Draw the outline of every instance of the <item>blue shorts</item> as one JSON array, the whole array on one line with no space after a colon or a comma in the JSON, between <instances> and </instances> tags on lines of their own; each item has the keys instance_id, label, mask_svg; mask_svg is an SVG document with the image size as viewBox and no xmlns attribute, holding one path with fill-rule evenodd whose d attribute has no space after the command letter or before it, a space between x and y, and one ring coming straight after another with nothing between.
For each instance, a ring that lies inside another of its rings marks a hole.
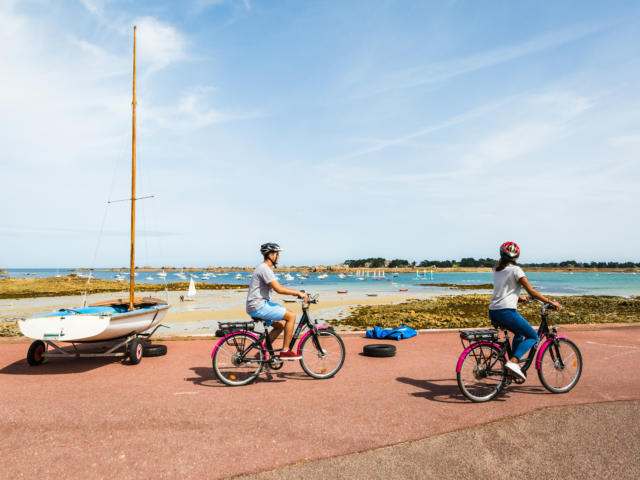
<instances>
[{"instance_id":1,"label":"blue shorts","mask_svg":"<svg viewBox=\"0 0 640 480\"><path fill-rule=\"evenodd\" d=\"M259 318L266 321L266 326L271 326L274 321L279 321L283 319L286 312L286 309L282 306L276 303L267 301L263 306L254 311L249 314L252 318L253 317Z\"/></svg>"}]
</instances>

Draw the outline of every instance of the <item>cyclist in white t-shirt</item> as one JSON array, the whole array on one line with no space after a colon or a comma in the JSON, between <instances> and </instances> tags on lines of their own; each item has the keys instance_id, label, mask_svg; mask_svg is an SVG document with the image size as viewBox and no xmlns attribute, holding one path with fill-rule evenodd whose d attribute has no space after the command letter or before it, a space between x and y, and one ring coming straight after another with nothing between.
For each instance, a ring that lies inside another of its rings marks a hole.
<instances>
[{"instance_id":1,"label":"cyclist in white t-shirt","mask_svg":"<svg viewBox=\"0 0 640 480\"><path fill-rule=\"evenodd\" d=\"M307 302L309 301L308 295L303 292L286 288L279 283L272 269L277 265L281 249L279 245L274 243L264 243L260 249L265 261L259 265L253 273L250 281L246 304L246 312L252 317L259 318L265 321L265 326L274 326L269 335L272 345L284 328L284 342L280 357L285 360L300 360L301 356L289 350L289 344L293 335L296 317L295 313L274 302L270 302L270 293L272 289L277 293L297 296Z\"/></svg>"},{"instance_id":2,"label":"cyclist in white t-shirt","mask_svg":"<svg viewBox=\"0 0 640 480\"><path fill-rule=\"evenodd\" d=\"M517 311L517 302L528 302L527 297L520 297L520 291L523 287L530 296L543 302L554 305L558 310L562 308L560 304L547 298L532 288L523 271L516 263L520 253L518 245L514 242L504 242L500 248L500 258L493 271L493 295L489 307L489 316L492 322L514 333L514 337L512 345L513 356L506 362L505 367L509 369L522 379L526 378L518 363L536 343L538 339L537 333Z\"/></svg>"}]
</instances>

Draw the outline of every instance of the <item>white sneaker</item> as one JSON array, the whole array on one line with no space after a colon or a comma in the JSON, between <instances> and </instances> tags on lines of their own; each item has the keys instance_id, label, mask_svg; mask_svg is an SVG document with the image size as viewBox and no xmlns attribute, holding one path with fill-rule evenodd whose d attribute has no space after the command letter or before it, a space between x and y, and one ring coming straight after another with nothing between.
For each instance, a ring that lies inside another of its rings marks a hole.
<instances>
[{"instance_id":1,"label":"white sneaker","mask_svg":"<svg viewBox=\"0 0 640 480\"><path fill-rule=\"evenodd\" d=\"M525 375L518 364L510 361L507 361L505 365L506 369L507 368L523 380L527 380Z\"/></svg>"}]
</instances>

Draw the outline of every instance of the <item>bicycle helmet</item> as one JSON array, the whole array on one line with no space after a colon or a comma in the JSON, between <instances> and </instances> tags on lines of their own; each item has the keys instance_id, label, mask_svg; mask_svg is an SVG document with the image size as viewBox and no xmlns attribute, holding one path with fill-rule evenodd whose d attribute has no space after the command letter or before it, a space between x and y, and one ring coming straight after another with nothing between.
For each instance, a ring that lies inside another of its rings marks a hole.
<instances>
[{"instance_id":1,"label":"bicycle helmet","mask_svg":"<svg viewBox=\"0 0 640 480\"><path fill-rule=\"evenodd\" d=\"M269 253L282 251L281 247L278 244L269 242L271 243L266 243L261 245L260 250L260 251L265 258Z\"/></svg>"},{"instance_id":2,"label":"bicycle helmet","mask_svg":"<svg viewBox=\"0 0 640 480\"><path fill-rule=\"evenodd\" d=\"M515 242L509 242L511 241L503 243L500 247L500 254L501 258L509 259L514 260L518 258L520 254L520 250L518 246Z\"/></svg>"}]
</instances>

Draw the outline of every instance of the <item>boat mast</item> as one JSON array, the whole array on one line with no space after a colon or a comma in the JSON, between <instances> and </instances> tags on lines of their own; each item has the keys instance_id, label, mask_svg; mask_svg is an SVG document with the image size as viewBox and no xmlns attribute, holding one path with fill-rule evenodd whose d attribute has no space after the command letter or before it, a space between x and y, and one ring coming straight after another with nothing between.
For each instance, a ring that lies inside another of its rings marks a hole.
<instances>
[{"instance_id":1,"label":"boat mast","mask_svg":"<svg viewBox=\"0 0 640 480\"><path fill-rule=\"evenodd\" d=\"M131 239L130 262L130 294L129 311L134 310L134 293L135 271L135 210L136 161L136 26L134 26L133 59L133 89L132 112L132 158L131 211Z\"/></svg>"}]
</instances>

